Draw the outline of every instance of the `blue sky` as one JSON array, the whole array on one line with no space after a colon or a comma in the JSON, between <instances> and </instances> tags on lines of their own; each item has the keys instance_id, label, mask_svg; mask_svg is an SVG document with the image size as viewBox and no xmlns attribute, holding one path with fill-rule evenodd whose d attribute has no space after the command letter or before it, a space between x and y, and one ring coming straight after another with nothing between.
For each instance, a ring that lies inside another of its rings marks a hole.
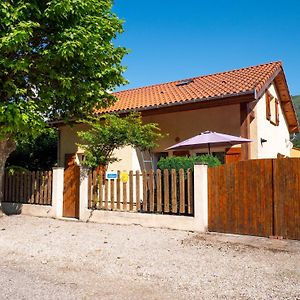
<instances>
[{"instance_id":1,"label":"blue sky","mask_svg":"<svg viewBox=\"0 0 300 300\"><path fill-rule=\"evenodd\" d=\"M122 61L128 68L124 75L130 81L129 85L118 88L120 90L202 75L273 61L282 61L289 86L292 95L300 95L300 0L259 0L216 0L212 1L192 0L115 0L114 10L120 18L125 20L124 27L125 31L114 43L129 48L132 52Z\"/></svg>"}]
</instances>

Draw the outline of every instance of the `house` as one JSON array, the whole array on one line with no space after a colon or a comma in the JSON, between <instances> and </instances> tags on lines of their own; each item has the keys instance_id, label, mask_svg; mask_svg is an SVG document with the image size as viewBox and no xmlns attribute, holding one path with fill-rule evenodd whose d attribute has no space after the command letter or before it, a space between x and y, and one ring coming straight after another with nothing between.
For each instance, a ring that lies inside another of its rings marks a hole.
<instances>
[{"instance_id":1,"label":"house","mask_svg":"<svg viewBox=\"0 0 300 300\"><path fill-rule=\"evenodd\" d=\"M140 111L144 122L151 122L158 123L163 133L168 133L160 142L158 147L151 154L154 165L160 156L173 155L194 155L206 150L195 150L187 152L166 152L166 148L203 131L208 130L249 138L253 141L240 147L226 148L212 148L212 152L224 154L226 161L266 158L275 158L279 156L290 156L292 146L289 134L299 132L299 126L281 62L273 62L265 64L214 74L132 89L114 93L118 100L112 107L97 112L99 116L104 113L116 112L121 115L133 111ZM76 146L77 140L76 132L85 128L83 124L72 127L63 125L58 127L60 134L58 160L60 166L64 166L69 157L75 154L78 163L82 157L82 151ZM116 154L121 160L109 166L109 169L118 170L136 170L150 167L149 160L143 154L130 147L125 148L117 150Z\"/></svg>"}]
</instances>

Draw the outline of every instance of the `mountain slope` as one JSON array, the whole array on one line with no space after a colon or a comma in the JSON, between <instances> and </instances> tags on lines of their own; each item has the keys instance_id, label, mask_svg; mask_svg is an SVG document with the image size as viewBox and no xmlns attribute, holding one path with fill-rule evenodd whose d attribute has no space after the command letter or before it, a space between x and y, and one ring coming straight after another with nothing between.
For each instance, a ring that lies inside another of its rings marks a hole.
<instances>
[{"instance_id":1,"label":"mountain slope","mask_svg":"<svg viewBox=\"0 0 300 300\"><path fill-rule=\"evenodd\" d=\"M292 99L294 103L298 119L299 121L300 119L300 95L296 95L298 96L292 96ZM294 140L293 141L294 145L298 147L300 147L300 134L297 134L297 138Z\"/></svg>"}]
</instances>

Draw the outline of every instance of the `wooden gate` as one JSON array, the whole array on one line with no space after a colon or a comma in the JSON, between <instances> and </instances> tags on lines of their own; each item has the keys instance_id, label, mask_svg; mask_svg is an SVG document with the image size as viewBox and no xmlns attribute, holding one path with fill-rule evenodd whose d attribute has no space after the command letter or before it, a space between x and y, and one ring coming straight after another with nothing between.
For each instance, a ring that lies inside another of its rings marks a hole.
<instances>
[{"instance_id":1,"label":"wooden gate","mask_svg":"<svg viewBox=\"0 0 300 300\"><path fill-rule=\"evenodd\" d=\"M66 167L64 173L64 187L63 210L63 217L79 218L79 196L80 174L80 167L76 165L74 158L69 155L66 158Z\"/></svg>"},{"instance_id":2,"label":"wooden gate","mask_svg":"<svg viewBox=\"0 0 300 300\"><path fill-rule=\"evenodd\" d=\"M300 240L300 158L289 158L287 159L281 159L273 160L274 198L274 235L281 236L291 239L296 239Z\"/></svg>"},{"instance_id":3,"label":"wooden gate","mask_svg":"<svg viewBox=\"0 0 300 300\"><path fill-rule=\"evenodd\" d=\"M209 230L211 231L262 236L281 236L285 238L300 239L300 159L266 159L262 160L252 160L240 162L213 168L209 168L208 174L209 190Z\"/></svg>"}]
</instances>

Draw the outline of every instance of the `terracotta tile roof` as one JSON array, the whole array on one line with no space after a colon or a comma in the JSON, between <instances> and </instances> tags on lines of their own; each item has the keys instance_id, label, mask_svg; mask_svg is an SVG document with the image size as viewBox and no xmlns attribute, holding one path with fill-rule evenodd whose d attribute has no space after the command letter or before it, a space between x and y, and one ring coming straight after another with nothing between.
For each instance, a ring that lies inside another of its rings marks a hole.
<instances>
[{"instance_id":1,"label":"terracotta tile roof","mask_svg":"<svg viewBox=\"0 0 300 300\"><path fill-rule=\"evenodd\" d=\"M278 69L282 68L281 62L273 62L265 64L219 73L170 82L122 91L113 94L119 99L114 105L105 110L97 111L98 113L123 111L149 109L160 106L164 106L170 104L182 103L186 101L195 100L208 100L211 98L221 98L254 92L259 92L270 78Z\"/></svg>"}]
</instances>

